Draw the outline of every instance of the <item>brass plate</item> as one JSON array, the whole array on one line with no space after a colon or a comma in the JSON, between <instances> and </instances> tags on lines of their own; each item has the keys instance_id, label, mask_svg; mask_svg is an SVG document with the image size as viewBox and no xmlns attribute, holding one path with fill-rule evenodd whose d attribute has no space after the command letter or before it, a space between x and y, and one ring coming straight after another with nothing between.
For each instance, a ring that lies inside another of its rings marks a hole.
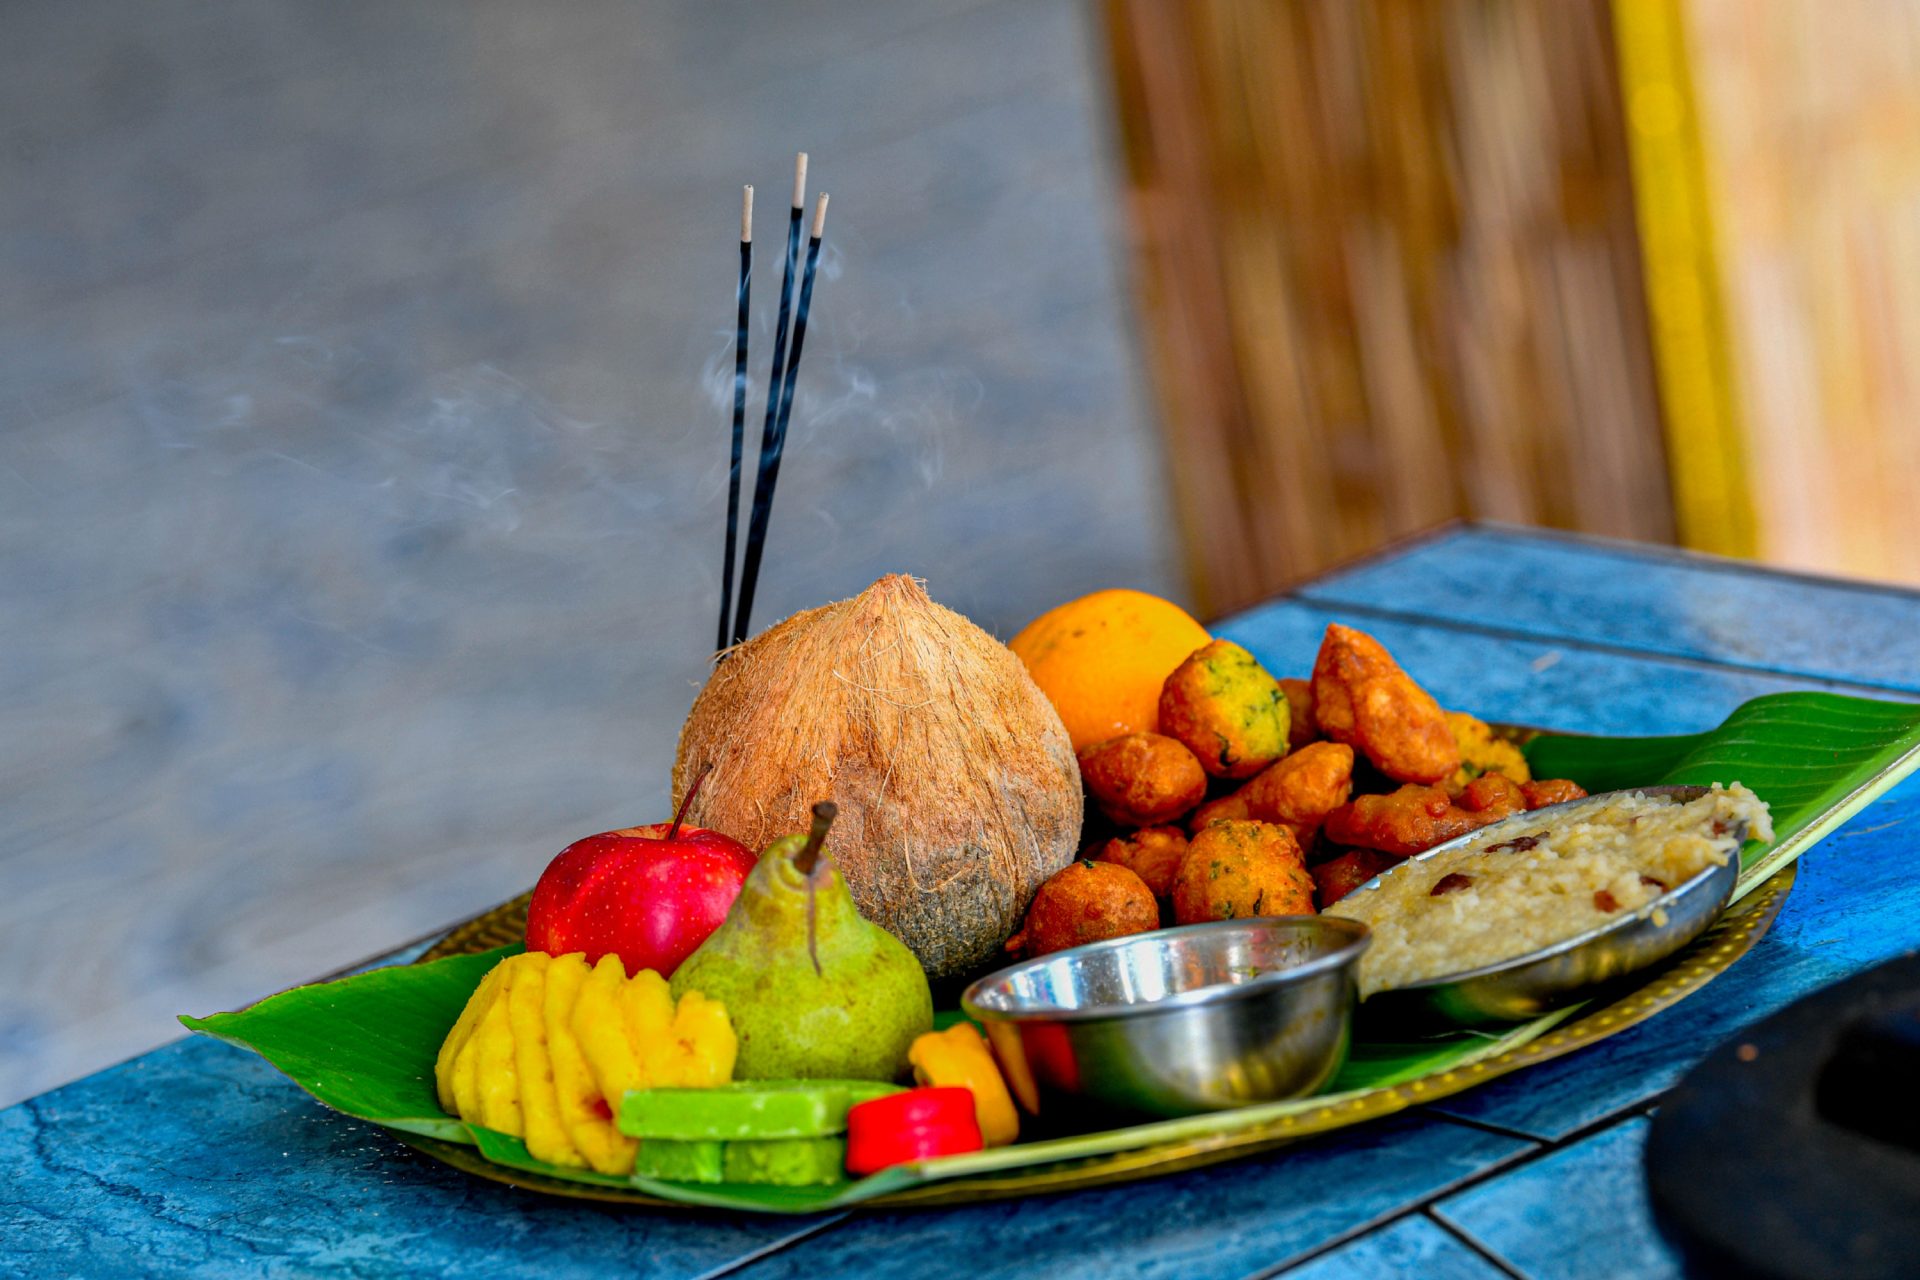
<instances>
[{"instance_id":1,"label":"brass plate","mask_svg":"<svg viewBox=\"0 0 1920 1280\"><path fill-rule=\"evenodd\" d=\"M1562 1056L1635 1025L1686 998L1737 961L1772 925L1794 884L1797 864L1789 864L1728 908L1706 934L1662 967L1644 985L1545 1033L1509 1052L1400 1084L1342 1096L1337 1103L1198 1138L1150 1144L1109 1154L931 1183L862 1202L876 1208L953 1205L1086 1188L1159 1176L1273 1149L1309 1136L1341 1129L1445 1098L1534 1064ZM647 1194L554 1179L493 1164L471 1147L395 1132L403 1142L452 1166L508 1185L575 1198L634 1205L687 1207ZM527 894L460 925L421 957L422 961L483 951L523 939Z\"/></svg>"}]
</instances>

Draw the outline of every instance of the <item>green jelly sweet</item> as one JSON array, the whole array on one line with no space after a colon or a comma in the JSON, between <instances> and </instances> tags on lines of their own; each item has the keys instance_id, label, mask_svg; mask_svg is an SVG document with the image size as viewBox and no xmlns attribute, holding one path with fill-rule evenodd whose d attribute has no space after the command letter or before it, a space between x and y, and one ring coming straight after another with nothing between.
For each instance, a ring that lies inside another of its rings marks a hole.
<instances>
[{"instance_id":1,"label":"green jelly sweet","mask_svg":"<svg viewBox=\"0 0 1920 1280\"><path fill-rule=\"evenodd\" d=\"M848 1090L851 1104L856 1105L873 1099L902 1091L902 1086L889 1083L866 1080L850 1080L842 1082Z\"/></svg>"},{"instance_id":2,"label":"green jelly sweet","mask_svg":"<svg viewBox=\"0 0 1920 1280\"><path fill-rule=\"evenodd\" d=\"M746 1081L707 1089L674 1088L630 1091L622 1100L617 1125L621 1132L646 1142L661 1139L688 1141L730 1141L828 1137L845 1132L847 1110L859 1102L897 1090L896 1086L867 1081L829 1080Z\"/></svg>"},{"instance_id":3,"label":"green jelly sweet","mask_svg":"<svg viewBox=\"0 0 1920 1280\"><path fill-rule=\"evenodd\" d=\"M793 1186L829 1185L844 1180L846 1145L844 1138L829 1137L728 1142L723 1147L723 1169L725 1182Z\"/></svg>"},{"instance_id":4,"label":"green jelly sweet","mask_svg":"<svg viewBox=\"0 0 1920 1280\"><path fill-rule=\"evenodd\" d=\"M725 1180L724 1144L717 1141L648 1140L640 1144L633 1173L634 1177L686 1183L718 1183Z\"/></svg>"}]
</instances>

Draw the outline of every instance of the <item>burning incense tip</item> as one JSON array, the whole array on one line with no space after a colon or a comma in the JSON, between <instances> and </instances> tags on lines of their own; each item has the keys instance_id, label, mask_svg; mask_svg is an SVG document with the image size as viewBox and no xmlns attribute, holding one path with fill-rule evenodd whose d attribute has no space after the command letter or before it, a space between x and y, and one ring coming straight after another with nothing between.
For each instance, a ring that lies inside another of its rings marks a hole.
<instances>
[{"instance_id":1,"label":"burning incense tip","mask_svg":"<svg viewBox=\"0 0 1920 1280\"><path fill-rule=\"evenodd\" d=\"M817 239L821 237L828 205L829 197L828 193L822 192L819 196L811 228L811 237Z\"/></svg>"},{"instance_id":2,"label":"burning incense tip","mask_svg":"<svg viewBox=\"0 0 1920 1280\"><path fill-rule=\"evenodd\" d=\"M804 209L805 201L805 187L808 162L807 152L799 152L796 158L795 174L792 203L794 209Z\"/></svg>"},{"instance_id":3,"label":"burning incense tip","mask_svg":"<svg viewBox=\"0 0 1920 1280\"><path fill-rule=\"evenodd\" d=\"M750 243L752 239L751 230L753 203L753 188L750 184L743 187L743 196L740 240L744 243Z\"/></svg>"}]
</instances>

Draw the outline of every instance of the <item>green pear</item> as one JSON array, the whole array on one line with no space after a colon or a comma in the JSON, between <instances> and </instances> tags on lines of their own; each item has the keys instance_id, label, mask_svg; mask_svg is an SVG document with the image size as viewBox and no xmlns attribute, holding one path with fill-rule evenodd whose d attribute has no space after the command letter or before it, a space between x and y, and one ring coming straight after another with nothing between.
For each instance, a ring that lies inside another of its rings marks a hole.
<instances>
[{"instance_id":1,"label":"green pear","mask_svg":"<svg viewBox=\"0 0 1920 1280\"><path fill-rule=\"evenodd\" d=\"M830 802L816 805L812 832L777 839L764 850L721 925L674 972L670 986L676 998L693 989L724 1004L738 1039L737 1079L832 1078L892 1080L905 1073L911 1041L932 1028L932 1002L927 977L912 952L891 934L860 915L845 880L821 847L836 810Z\"/></svg>"}]
</instances>

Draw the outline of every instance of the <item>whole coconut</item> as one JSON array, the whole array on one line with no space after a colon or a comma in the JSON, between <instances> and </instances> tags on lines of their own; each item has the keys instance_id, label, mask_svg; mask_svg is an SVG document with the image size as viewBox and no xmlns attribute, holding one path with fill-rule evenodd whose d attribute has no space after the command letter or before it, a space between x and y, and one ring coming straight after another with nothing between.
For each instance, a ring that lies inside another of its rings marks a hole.
<instances>
[{"instance_id":1,"label":"whole coconut","mask_svg":"<svg viewBox=\"0 0 1920 1280\"><path fill-rule=\"evenodd\" d=\"M1074 860L1082 820L1082 790L1076 758L1061 719L1012 652L964 617L932 602L919 581L890 574L853 599L798 613L727 653L694 703L680 737L672 781L676 805L701 769L712 768L687 811L686 822L721 831L756 848L808 827L812 803L831 798L840 808L831 848L862 913L907 943L932 979L964 975L996 960L1042 882Z\"/></svg>"}]
</instances>

